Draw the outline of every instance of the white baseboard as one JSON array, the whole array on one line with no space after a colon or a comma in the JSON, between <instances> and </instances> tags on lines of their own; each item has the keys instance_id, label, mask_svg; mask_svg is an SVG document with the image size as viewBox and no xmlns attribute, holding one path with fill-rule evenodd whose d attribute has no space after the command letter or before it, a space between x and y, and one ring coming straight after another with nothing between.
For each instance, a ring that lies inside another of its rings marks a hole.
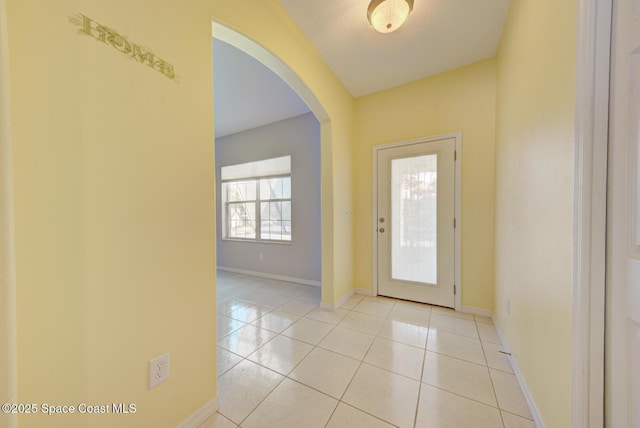
<instances>
[{"instance_id":1,"label":"white baseboard","mask_svg":"<svg viewBox=\"0 0 640 428\"><path fill-rule=\"evenodd\" d=\"M219 410L219 401L217 396L205 403L205 404L190 416L178 425L176 428L196 428Z\"/></svg>"},{"instance_id":2,"label":"white baseboard","mask_svg":"<svg viewBox=\"0 0 640 428\"><path fill-rule=\"evenodd\" d=\"M462 306L460 312L475 315L491 318L493 317L493 315L492 311L486 309L469 306Z\"/></svg>"},{"instance_id":3,"label":"white baseboard","mask_svg":"<svg viewBox=\"0 0 640 428\"><path fill-rule=\"evenodd\" d=\"M355 294L360 294L368 296L374 296L373 292L370 290L358 288L355 288L350 290L337 302L335 304L321 303L321 308L327 310L333 311L339 308Z\"/></svg>"},{"instance_id":4,"label":"white baseboard","mask_svg":"<svg viewBox=\"0 0 640 428\"><path fill-rule=\"evenodd\" d=\"M492 316L493 323L504 349L504 351L509 353L508 359L515 375L518 383L524 396L535 424L536 428L546 428L546 426L530 392L515 360L511 354L511 350L500 326L497 320Z\"/></svg>"},{"instance_id":5,"label":"white baseboard","mask_svg":"<svg viewBox=\"0 0 640 428\"><path fill-rule=\"evenodd\" d=\"M339 308L348 300L352 297L355 292L354 289L351 289L337 302L335 304L321 303L321 308L327 310L334 311Z\"/></svg>"},{"instance_id":6,"label":"white baseboard","mask_svg":"<svg viewBox=\"0 0 640 428\"><path fill-rule=\"evenodd\" d=\"M321 281L318 281L294 277L271 274L267 273L235 268L230 267L218 266L217 269L222 271L241 274L252 276L278 280L312 286L321 287Z\"/></svg>"},{"instance_id":7,"label":"white baseboard","mask_svg":"<svg viewBox=\"0 0 640 428\"><path fill-rule=\"evenodd\" d=\"M321 302L320 304L320 308L327 311L336 311L334 310L338 308L338 305L336 304L332 304Z\"/></svg>"}]
</instances>

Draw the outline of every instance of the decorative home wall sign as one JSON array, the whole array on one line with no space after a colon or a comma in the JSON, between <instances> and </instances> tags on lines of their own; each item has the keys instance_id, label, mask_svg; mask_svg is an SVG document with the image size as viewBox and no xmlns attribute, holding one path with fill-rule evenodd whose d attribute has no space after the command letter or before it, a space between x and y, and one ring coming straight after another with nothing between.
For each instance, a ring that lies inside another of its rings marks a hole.
<instances>
[{"instance_id":1,"label":"decorative home wall sign","mask_svg":"<svg viewBox=\"0 0 640 428\"><path fill-rule=\"evenodd\" d=\"M70 18L70 22L80 27L79 33L89 36L107 45L111 46L118 51L133 59L137 60L140 64L144 64L161 73L172 80L176 77L173 65L155 55L149 50L143 48L139 45L130 41L125 37L114 30L93 20L83 14L79 14Z\"/></svg>"}]
</instances>

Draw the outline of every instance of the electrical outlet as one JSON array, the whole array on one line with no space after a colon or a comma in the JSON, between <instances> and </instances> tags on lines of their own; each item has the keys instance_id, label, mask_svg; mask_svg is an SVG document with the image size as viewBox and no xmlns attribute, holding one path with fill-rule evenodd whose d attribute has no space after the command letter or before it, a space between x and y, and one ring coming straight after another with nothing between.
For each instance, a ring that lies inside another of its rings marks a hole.
<instances>
[{"instance_id":1,"label":"electrical outlet","mask_svg":"<svg viewBox=\"0 0 640 428\"><path fill-rule=\"evenodd\" d=\"M264 260L264 256L263 252L259 252L259 259L260 261Z\"/></svg>"},{"instance_id":2,"label":"electrical outlet","mask_svg":"<svg viewBox=\"0 0 640 428\"><path fill-rule=\"evenodd\" d=\"M159 384L169 379L170 360L170 356L168 352L154 359L149 361L149 390L155 387Z\"/></svg>"}]
</instances>

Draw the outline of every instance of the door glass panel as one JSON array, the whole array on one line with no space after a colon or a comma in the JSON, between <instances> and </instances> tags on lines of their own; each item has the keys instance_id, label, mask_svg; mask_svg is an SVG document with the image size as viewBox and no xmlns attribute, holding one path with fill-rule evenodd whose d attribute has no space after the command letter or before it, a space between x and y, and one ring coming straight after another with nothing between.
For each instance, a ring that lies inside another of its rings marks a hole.
<instances>
[{"instance_id":1,"label":"door glass panel","mask_svg":"<svg viewBox=\"0 0 640 428\"><path fill-rule=\"evenodd\" d=\"M391 275L393 279L434 284L437 284L437 154L395 159L391 160L391 212L392 216L391 233Z\"/></svg>"}]
</instances>

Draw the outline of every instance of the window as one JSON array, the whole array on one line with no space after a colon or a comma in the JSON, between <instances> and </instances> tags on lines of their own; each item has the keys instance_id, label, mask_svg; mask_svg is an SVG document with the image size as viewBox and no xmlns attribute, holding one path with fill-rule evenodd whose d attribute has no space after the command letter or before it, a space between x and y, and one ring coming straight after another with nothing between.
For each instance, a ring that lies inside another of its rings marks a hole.
<instances>
[{"instance_id":1,"label":"window","mask_svg":"<svg viewBox=\"0 0 640 428\"><path fill-rule=\"evenodd\" d=\"M221 198L223 206L223 239L266 241L291 241L292 235L291 196L291 179L290 156L224 167L221 168Z\"/></svg>"}]
</instances>

